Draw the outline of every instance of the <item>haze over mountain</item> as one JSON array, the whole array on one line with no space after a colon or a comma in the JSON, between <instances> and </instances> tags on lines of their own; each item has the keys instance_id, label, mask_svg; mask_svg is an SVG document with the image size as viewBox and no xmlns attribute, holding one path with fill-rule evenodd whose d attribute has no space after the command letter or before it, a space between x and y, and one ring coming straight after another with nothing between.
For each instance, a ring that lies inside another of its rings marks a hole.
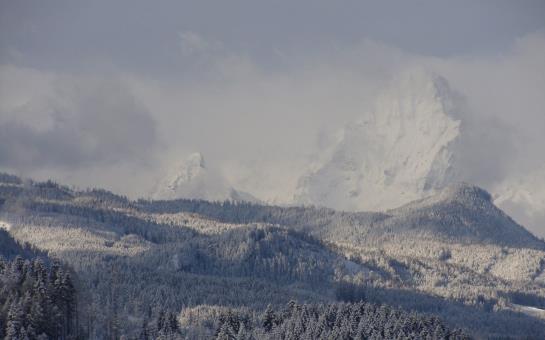
<instances>
[{"instance_id":1,"label":"haze over mountain","mask_svg":"<svg viewBox=\"0 0 545 340\"><path fill-rule=\"evenodd\" d=\"M483 161L474 157L492 158L485 163L501 167L500 154L489 154L490 146L505 143L504 136L481 132L482 121L471 112L462 96L452 89L445 78L433 72L417 67L402 72L392 79L387 87L379 94L371 111L362 113L358 120L347 123L344 128L336 132L313 158L308 158L295 172L283 174L285 182L281 193L271 180L274 173L264 173L257 168L245 170L233 178L218 168L206 170L201 153L190 155L187 160L171 169L172 174L163 179L152 197L165 199L182 198L196 198L212 200L237 200L259 201L287 205L299 204L314 205L349 211L384 211L433 194L449 185L465 181L486 186L500 205L539 236L543 236L541 229L544 219L542 212L544 207L542 196L545 177L536 170L526 175L496 177L487 175L487 167L482 170L474 164Z\"/></svg>"},{"instance_id":2,"label":"haze over mountain","mask_svg":"<svg viewBox=\"0 0 545 340\"><path fill-rule=\"evenodd\" d=\"M357 121L349 124L342 130L339 140L330 147L332 151L322 164L300 179L295 199L297 203L321 205L344 210L357 210L378 211L397 207L412 200L428 195L460 179L458 162L459 154L456 144L462 136L458 105L445 79L422 70L411 70L394 79L389 87L378 98L374 110Z\"/></svg>"},{"instance_id":3,"label":"haze over mountain","mask_svg":"<svg viewBox=\"0 0 545 340\"><path fill-rule=\"evenodd\" d=\"M237 201L246 201L255 202L257 201L252 195L242 192L236 190L228 184L227 180L218 172L211 171L206 166L203 155L199 153L193 153L184 160L171 169L169 174L158 184L156 189L152 196L155 199L178 199L182 198L191 199L199 199L211 201L224 201L228 200Z\"/></svg>"},{"instance_id":4,"label":"haze over mountain","mask_svg":"<svg viewBox=\"0 0 545 340\"><path fill-rule=\"evenodd\" d=\"M543 237L543 233L540 226L545 226L545 165L538 167L526 174L522 174L518 176L513 176L502 182L494 189L494 199L495 203L504 210L509 212L513 216L522 224L529 227L535 234Z\"/></svg>"}]
</instances>

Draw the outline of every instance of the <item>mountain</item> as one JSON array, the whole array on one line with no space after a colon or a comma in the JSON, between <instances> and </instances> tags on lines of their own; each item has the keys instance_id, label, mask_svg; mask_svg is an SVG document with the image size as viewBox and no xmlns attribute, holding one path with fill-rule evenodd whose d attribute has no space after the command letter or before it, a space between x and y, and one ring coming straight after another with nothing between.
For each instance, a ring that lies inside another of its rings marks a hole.
<instances>
[{"instance_id":1,"label":"mountain","mask_svg":"<svg viewBox=\"0 0 545 340\"><path fill-rule=\"evenodd\" d=\"M198 199L214 201L223 201L227 200L238 201L248 201L257 202L257 199L250 194L234 189L220 173L211 170L207 168L203 155L200 153L193 153L184 160L176 165L163 180L158 183L156 191L151 195L155 199L179 199L183 198L192 199Z\"/></svg>"},{"instance_id":2,"label":"mountain","mask_svg":"<svg viewBox=\"0 0 545 340\"><path fill-rule=\"evenodd\" d=\"M312 163L305 166L305 160L296 167L281 169L266 165L266 171L257 167L234 167L228 176L206 166L202 155L198 153L191 155L177 166L165 177L152 197L156 199L190 198L221 201L227 200L299 205L317 205L345 211L385 211L438 193L449 185L463 181L474 183L484 187L492 193L495 203L537 235L542 236L545 223L545 167L537 168L526 174L511 176L502 172L502 154L491 150L502 150L506 137L491 131L483 131L479 127L499 125L495 120L470 113L462 97L450 87L446 79L432 72L417 68L400 73L378 97L373 110L362 114L360 119L349 123L323 147ZM282 180L269 180L279 174Z\"/></svg>"},{"instance_id":3,"label":"mountain","mask_svg":"<svg viewBox=\"0 0 545 340\"><path fill-rule=\"evenodd\" d=\"M420 69L411 69L398 75L378 97L373 111L363 114L359 120L347 124L331 144L322 150L318 162L309 166L309 170L299 179L294 198L295 204L315 205L348 211L381 211L392 209L439 192L449 185L463 181L470 182L487 188L492 194L496 204L536 235L543 237L545 222L545 166L537 166L530 171L504 171L506 154L500 150L510 148L507 136L496 131L510 131L501 122L493 118L471 113L461 95L451 89L446 79L432 72ZM483 132L483 126L490 130Z\"/></svg>"},{"instance_id":4,"label":"mountain","mask_svg":"<svg viewBox=\"0 0 545 340\"><path fill-rule=\"evenodd\" d=\"M345 126L340 137L331 148L330 156L322 165L312 170L300 179L295 199L298 203L319 205L344 210L382 210L396 207L415 199L421 198L459 179L457 171L457 154L456 145L461 136L461 121L457 116L459 109L456 94L452 92L444 78L422 70L411 70L394 79L389 87L379 97L373 111L365 115L359 120Z\"/></svg>"},{"instance_id":5,"label":"mountain","mask_svg":"<svg viewBox=\"0 0 545 340\"><path fill-rule=\"evenodd\" d=\"M434 238L441 238L446 241L465 243L505 245L503 246L532 248L545 250L545 243L537 238L494 205L491 194L480 188L463 183L456 183L448 186L435 195L409 203L399 208L388 211L387 214L391 216L390 221L386 219L383 228L389 229L398 236L407 237L406 233L418 232L420 239L427 233Z\"/></svg>"}]
</instances>

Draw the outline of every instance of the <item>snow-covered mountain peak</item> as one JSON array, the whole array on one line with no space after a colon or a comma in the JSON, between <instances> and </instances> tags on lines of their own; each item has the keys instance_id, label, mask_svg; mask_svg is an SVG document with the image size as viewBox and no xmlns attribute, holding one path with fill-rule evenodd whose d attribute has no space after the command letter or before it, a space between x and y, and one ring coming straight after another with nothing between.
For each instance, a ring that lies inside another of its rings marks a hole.
<instances>
[{"instance_id":1,"label":"snow-covered mountain peak","mask_svg":"<svg viewBox=\"0 0 545 340\"><path fill-rule=\"evenodd\" d=\"M455 145L460 136L460 121L456 118L457 114L456 95L451 91L445 79L430 72L418 70L408 71L395 78L377 99L374 110L365 114L358 120L345 126L341 138L332 148L331 157L320 167L310 172L300 180L295 200L300 203L322 205L345 210L382 210L399 206L409 201L420 198L457 180Z\"/></svg>"},{"instance_id":2,"label":"snow-covered mountain peak","mask_svg":"<svg viewBox=\"0 0 545 340\"><path fill-rule=\"evenodd\" d=\"M201 199L213 201L223 201L227 200L240 201L257 201L252 195L234 189L220 173L207 167L203 155L197 152L191 154L171 169L167 176L158 184L157 189L152 196L155 199L178 199L182 198L193 199Z\"/></svg>"},{"instance_id":3,"label":"snow-covered mountain peak","mask_svg":"<svg viewBox=\"0 0 545 340\"><path fill-rule=\"evenodd\" d=\"M205 161L203 155L199 152L195 152L188 156L186 163L189 164L200 167L201 168L206 168Z\"/></svg>"},{"instance_id":4,"label":"snow-covered mountain peak","mask_svg":"<svg viewBox=\"0 0 545 340\"><path fill-rule=\"evenodd\" d=\"M429 142L429 138L437 138L448 130L453 132L444 137L451 138L453 133L458 133L456 114L456 109L454 101L455 96L444 78L434 73L418 69L405 72L394 78L389 86L378 96L374 110L365 116L368 120L368 124L374 124L373 128L381 129L376 133L385 137L385 141L391 145L397 143L401 137L411 137L416 142Z\"/></svg>"},{"instance_id":5,"label":"snow-covered mountain peak","mask_svg":"<svg viewBox=\"0 0 545 340\"><path fill-rule=\"evenodd\" d=\"M207 170L206 169L204 158L201 153L197 152L190 155L183 161L178 164L175 168L173 173L171 173L170 184L170 188L173 189L176 187L197 177Z\"/></svg>"},{"instance_id":6,"label":"snow-covered mountain peak","mask_svg":"<svg viewBox=\"0 0 545 340\"><path fill-rule=\"evenodd\" d=\"M387 215L392 217L391 223L386 224L388 229L395 230L396 234L403 233L410 234L414 232L420 237L426 237L433 234L435 238L442 238L451 242L455 240L464 242L487 243L498 245L504 245L530 247L536 249L544 249L544 243L538 239L527 230L494 205L491 194L477 186L460 182L451 184L434 194L419 200L413 201L398 208L389 210Z\"/></svg>"},{"instance_id":7,"label":"snow-covered mountain peak","mask_svg":"<svg viewBox=\"0 0 545 340\"><path fill-rule=\"evenodd\" d=\"M399 212L414 210L432 206L439 204L449 204L456 203L464 205L477 206L492 206L492 195L480 187L463 182L456 182L448 185L444 188L431 195L415 201L410 202L395 210Z\"/></svg>"},{"instance_id":8,"label":"snow-covered mountain peak","mask_svg":"<svg viewBox=\"0 0 545 340\"><path fill-rule=\"evenodd\" d=\"M387 88L378 96L374 113L375 118L400 118L402 119L413 118L421 119L432 116L434 112L439 111L450 116L455 115L454 104L453 99L455 96L446 79L436 73L418 68L414 68L406 71L394 77Z\"/></svg>"},{"instance_id":9,"label":"snow-covered mountain peak","mask_svg":"<svg viewBox=\"0 0 545 340\"><path fill-rule=\"evenodd\" d=\"M492 198L490 194L485 190L477 186L462 182L449 185L444 189L443 189L439 195L440 198L444 200L457 201L463 201L461 202L471 201L492 202Z\"/></svg>"}]
</instances>

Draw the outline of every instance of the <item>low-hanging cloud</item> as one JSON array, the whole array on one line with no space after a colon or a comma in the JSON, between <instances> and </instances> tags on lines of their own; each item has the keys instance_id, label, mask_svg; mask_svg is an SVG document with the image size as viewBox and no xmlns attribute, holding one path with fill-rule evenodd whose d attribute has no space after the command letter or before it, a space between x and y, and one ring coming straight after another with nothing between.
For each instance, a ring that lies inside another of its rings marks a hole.
<instances>
[{"instance_id":1,"label":"low-hanging cloud","mask_svg":"<svg viewBox=\"0 0 545 340\"><path fill-rule=\"evenodd\" d=\"M120 80L110 77L84 76L72 76L49 74L34 70L4 66L1 70L1 80L3 89L0 116L0 167L17 170L24 173L36 168L47 167L60 169L75 170L85 167L129 161L134 162L146 162L156 143L157 135L154 120L147 109L132 95L126 85Z\"/></svg>"},{"instance_id":2,"label":"low-hanging cloud","mask_svg":"<svg viewBox=\"0 0 545 340\"><path fill-rule=\"evenodd\" d=\"M463 149L464 179L489 188L510 174L527 171L533 164L545 162L538 149L545 144L545 112L545 100L541 94L545 86L543 71L545 66L545 33L537 32L520 39L502 55L487 55L441 58L419 55L377 42L367 40L357 44L311 51L290 50L281 52L283 62L270 68L247 56L224 50L217 52L215 59L211 57L201 77L163 83L135 76L132 82L135 92L157 115L168 158L180 159L189 152L200 151L217 166L225 165L229 176L235 181L252 185L253 181L241 177L241 173L265 172L271 178L278 174L270 186L276 188L295 182L291 177L299 176L303 168L323 146L319 142L326 136L333 134L347 122L358 119L373 107L376 94L396 74L415 65L429 69L445 77L455 91L460 93L466 103L463 118L466 124ZM239 170L233 163L243 164Z\"/></svg>"},{"instance_id":3,"label":"low-hanging cloud","mask_svg":"<svg viewBox=\"0 0 545 340\"><path fill-rule=\"evenodd\" d=\"M473 57L460 57L441 60L436 58L431 63L445 75L453 86L463 92L467 99L468 105L478 120L482 117L494 120L495 124L482 124L482 134L496 133L511 142L509 148L503 151L503 145L489 146L499 152L498 157L503 157L508 163L499 170L507 172L527 172L545 162L541 148L545 143L545 98L543 94L545 87L545 31L540 31L520 38L514 44L511 50L501 55Z\"/></svg>"}]
</instances>

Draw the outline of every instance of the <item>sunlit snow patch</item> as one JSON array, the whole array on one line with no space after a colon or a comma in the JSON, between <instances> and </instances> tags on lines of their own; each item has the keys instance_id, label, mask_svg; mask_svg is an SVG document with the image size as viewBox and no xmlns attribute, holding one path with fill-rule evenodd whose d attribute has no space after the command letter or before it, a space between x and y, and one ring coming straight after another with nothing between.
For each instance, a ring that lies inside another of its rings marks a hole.
<instances>
[{"instance_id":1,"label":"sunlit snow patch","mask_svg":"<svg viewBox=\"0 0 545 340\"><path fill-rule=\"evenodd\" d=\"M11 224L8 223L3 221L0 221L0 229L4 229L9 231L11 227Z\"/></svg>"}]
</instances>

